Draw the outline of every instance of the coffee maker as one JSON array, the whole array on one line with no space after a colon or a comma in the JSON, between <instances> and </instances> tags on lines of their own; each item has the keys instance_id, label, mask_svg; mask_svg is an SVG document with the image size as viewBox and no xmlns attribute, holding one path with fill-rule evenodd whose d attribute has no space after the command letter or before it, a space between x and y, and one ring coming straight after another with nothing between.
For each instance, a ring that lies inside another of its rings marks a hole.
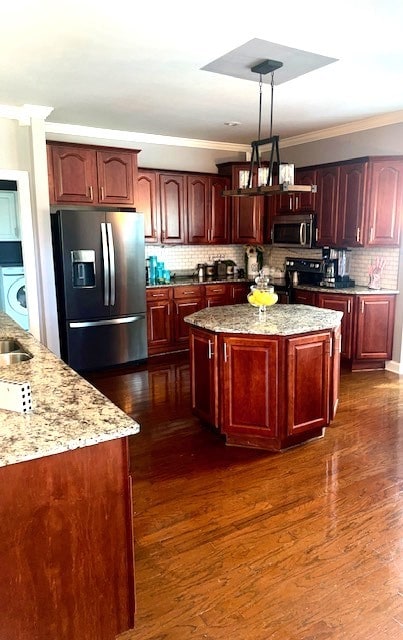
<instances>
[{"instance_id":1,"label":"coffee maker","mask_svg":"<svg viewBox=\"0 0 403 640\"><path fill-rule=\"evenodd\" d=\"M340 288L353 287L356 283L349 277L350 269L350 251L346 249L337 249L328 247L324 247L322 251L323 265L323 277L320 285L327 288Z\"/></svg>"}]
</instances>

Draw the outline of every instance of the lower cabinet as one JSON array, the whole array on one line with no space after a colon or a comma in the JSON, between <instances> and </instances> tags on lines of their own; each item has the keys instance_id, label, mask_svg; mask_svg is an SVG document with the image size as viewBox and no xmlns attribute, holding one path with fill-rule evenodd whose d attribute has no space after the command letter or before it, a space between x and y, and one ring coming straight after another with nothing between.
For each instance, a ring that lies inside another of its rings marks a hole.
<instances>
[{"instance_id":1,"label":"lower cabinet","mask_svg":"<svg viewBox=\"0 0 403 640\"><path fill-rule=\"evenodd\" d=\"M368 368L369 362L372 368L383 367L385 360L392 358L392 348L395 306L395 296L387 295L363 295L357 297L356 304L356 340L353 364L353 368Z\"/></svg>"},{"instance_id":2,"label":"lower cabinet","mask_svg":"<svg viewBox=\"0 0 403 640\"><path fill-rule=\"evenodd\" d=\"M61 640L86 639L109 640L134 627L135 599L131 480L129 473L129 457L127 437L2 467L0 490L0 549L1 563L0 604L3 614L0 619L0 638L17 640L43 640L48 637Z\"/></svg>"},{"instance_id":3,"label":"lower cabinet","mask_svg":"<svg viewBox=\"0 0 403 640\"><path fill-rule=\"evenodd\" d=\"M192 406L194 413L203 421L217 428L225 436L227 444L273 450L277 451L321 435L324 428L334 416L338 401L339 354L338 341L338 330L288 337L236 334L217 334L191 325L190 332L190 359Z\"/></svg>"},{"instance_id":4,"label":"lower cabinet","mask_svg":"<svg viewBox=\"0 0 403 640\"><path fill-rule=\"evenodd\" d=\"M190 373L191 387L192 408L194 412L200 419L209 424L219 428L221 421L218 411L217 370L217 337L216 335L193 329L190 333L190 352L194 355L191 359L191 369Z\"/></svg>"},{"instance_id":5,"label":"lower cabinet","mask_svg":"<svg viewBox=\"0 0 403 640\"><path fill-rule=\"evenodd\" d=\"M394 321L395 309L395 294L380 294L356 295L328 292L315 292L298 289L294 291L295 302L312 305L344 312L341 324L341 356L344 362L350 366L352 370L384 368L386 360L391 359L392 355Z\"/></svg>"},{"instance_id":6,"label":"lower cabinet","mask_svg":"<svg viewBox=\"0 0 403 640\"><path fill-rule=\"evenodd\" d=\"M246 282L241 282L239 283L233 283L228 285L228 300L227 304L243 304L247 302L247 295L250 291L250 284Z\"/></svg>"},{"instance_id":7,"label":"lower cabinet","mask_svg":"<svg viewBox=\"0 0 403 640\"><path fill-rule=\"evenodd\" d=\"M198 284L193 286L178 286L173 288L174 318L174 346L178 348L188 348L189 344L189 325L184 322L185 317L199 310L204 307L203 295L204 293L203 288Z\"/></svg>"},{"instance_id":8,"label":"lower cabinet","mask_svg":"<svg viewBox=\"0 0 403 640\"><path fill-rule=\"evenodd\" d=\"M341 356L346 359L351 359L353 352L353 322L354 296L350 295L319 293L317 296L317 306L343 312L343 315L341 323Z\"/></svg>"}]
</instances>

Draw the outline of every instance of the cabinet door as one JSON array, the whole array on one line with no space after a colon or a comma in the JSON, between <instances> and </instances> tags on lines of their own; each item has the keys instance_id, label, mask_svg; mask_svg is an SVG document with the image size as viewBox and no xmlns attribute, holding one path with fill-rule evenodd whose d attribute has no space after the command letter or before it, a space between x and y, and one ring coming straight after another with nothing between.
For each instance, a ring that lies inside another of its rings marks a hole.
<instances>
[{"instance_id":1,"label":"cabinet door","mask_svg":"<svg viewBox=\"0 0 403 640\"><path fill-rule=\"evenodd\" d=\"M343 316L341 322L341 355L349 360L352 356L353 324L353 296L338 294L333 294L319 293L317 297L317 305L322 308L330 309L343 312Z\"/></svg>"},{"instance_id":2,"label":"cabinet door","mask_svg":"<svg viewBox=\"0 0 403 640\"><path fill-rule=\"evenodd\" d=\"M356 247L364 245L364 196L366 185L366 181L367 167L366 163L355 163L340 166L339 193L338 222L337 235L337 245L347 247Z\"/></svg>"},{"instance_id":3,"label":"cabinet door","mask_svg":"<svg viewBox=\"0 0 403 640\"><path fill-rule=\"evenodd\" d=\"M196 299L184 299L174 300L174 337L175 343L179 346L187 346L189 339L189 325L183 321L185 317L199 310L203 307L202 298Z\"/></svg>"},{"instance_id":4,"label":"cabinet door","mask_svg":"<svg viewBox=\"0 0 403 640\"><path fill-rule=\"evenodd\" d=\"M263 242L263 214L264 198L261 196L252 197L251 195L244 197L234 197L232 204L233 208L232 219L232 241L236 244L259 244Z\"/></svg>"},{"instance_id":5,"label":"cabinet door","mask_svg":"<svg viewBox=\"0 0 403 640\"><path fill-rule=\"evenodd\" d=\"M18 213L17 206L17 191L0 191L0 241L11 241L20 240L20 234Z\"/></svg>"},{"instance_id":6,"label":"cabinet door","mask_svg":"<svg viewBox=\"0 0 403 640\"><path fill-rule=\"evenodd\" d=\"M358 296L357 323L356 359L378 359L383 360L390 359L392 355L392 347L395 301L395 296L369 295L367 296Z\"/></svg>"},{"instance_id":7,"label":"cabinet door","mask_svg":"<svg viewBox=\"0 0 403 640\"><path fill-rule=\"evenodd\" d=\"M144 214L145 242L151 244L159 242L160 236L160 221L157 200L157 192L156 185L157 179L156 172L142 170L138 172L135 200L136 210Z\"/></svg>"},{"instance_id":8,"label":"cabinet door","mask_svg":"<svg viewBox=\"0 0 403 640\"><path fill-rule=\"evenodd\" d=\"M216 427L219 426L216 384L217 375L216 370L217 338L214 334L210 334L206 332L197 330L192 328L190 332L190 341L189 345L190 349L191 377L191 391L192 409L201 419Z\"/></svg>"},{"instance_id":9,"label":"cabinet door","mask_svg":"<svg viewBox=\"0 0 403 640\"><path fill-rule=\"evenodd\" d=\"M247 296L250 291L250 284L246 283L235 283L230 285L229 292L229 299L228 304L247 304Z\"/></svg>"},{"instance_id":10,"label":"cabinet door","mask_svg":"<svg viewBox=\"0 0 403 640\"><path fill-rule=\"evenodd\" d=\"M228 244L230 241L230 201L228 197L222 196L222 191L230 188L230 180L223 177L211 177L209 180L211 217L210 226L209 243L214 244Z\"/></svg>"},{"instance_id":11,"label":"cabinet door","mask_svg":"<svg viewBox=\"0 0 403 640\"><path fill-rule=\"evenodd\" d=\"M210 225L211 214L210 216L209 179L207 176L187 176L187 204L188 226L188 242L192 244L207 244L209 241L211 223Z\"/></svg>"},{"instance_id":12,"label":"cabinet door","mask_svg":"<svg viewBox=\"0 0 403 640\"><path fill-rule=\"evenodd\" d=\"M134 188L135 166L133 153L102 151L96 151L98 182L98 199L100 204L113 204L134 205Z\"/></svg>"},{"instance_id":13,"label":"cabinet door","mask_svg":"<svg viewBox=\"0 0 403 640\"><path fill-rule=\"evenodd\" d=\"M311 191L305 193L303 192L294 194L294 211L302 211L311 212L316 210L316 198L317 194ZM295 184L312 186L317 184L317 173L316 169L296 169L295 176Z\"/></svg>"},{"instance_id":14,"label":"cabinet door","mask_svg":"<svg viewBox=\"0 0 403 640\"><path fill-rule=\"evenodd\" d=\"M340 167L319 168L317 172L317 183L318 191L316 195L317 238L317 244L320 246L332 246L336 244L337 240L337 220L338 204Z\"/></svg>"},{"instance_id":15,"label":"cabinet door","mask_svg":"<svg viewBox=\"0 0 403 640\"><path fill-rule=\"evenodd\" d=\"M224 403L223 412L223 432L229 435L244 435L270 437L276 437L278 433L279 381L279 364L278 341L267 337L261 340L256 338L226 336L223 341L223 378L222 383L224 387L223 399Z\"/></svg>"},{"instance_id":16,"label":"cabinet door","mask_svg":"<svg viewBox=\"0 0 403 640\"><path fill-rule=\"evenodd\" d=\"M160 202L161 228L161 242L164 244L182 244L186 242L185 218L185 176L180 174L164 174L159 174Z\"/></svg>"},{"instance_id":17,"label":"cabinet door","mask_svg":"<svg viewBox=\"0 0 403 640\"><path fill-rule=\"evenodd\" d=\"M55 203L79 203L95 204L98 202L97 195L97 179L96 156L94 150L80 147L60 146L52 145L51 148Z\"/></svg>"},{"instance_id":18,"label":"cabinet door","mask_svg":"<svg viewBox=\"0 0 403 640\"><path fill-rule=\"evenodd\" d=\"M294 304L302 304L315 306L316 300L316 296L315 292L310 291L306 290L293 289L292 294Z\"/></svg>"},{"instance_id":19,"label":"cabinet door","mask_svg":"<svg viewBox=\"0 0 403 640\"><path fill-rule=\"evenodd\" d=\"M403 163L393 162L375 161L370 163L369 182L371 190L368 209L368 237L367 246L399 246L400 236L401 213L403 205Z\"/></svg>"},{"instance_id":20,"label":"cabinet door","mask_svg":"<svg viewBox=\"0 0 403 640\"><path fill-rule=\"evenodd\" d=\"M172 312L172 304L171 300L165 298L160 300L157 296L159 294L155 291L155 298L151 300L147 291L147 319L148 341L148 349L150 354L164 351L166 347L170 347L173 341Z\"/></svg>"},{"instance_id":21,"label":"cabinet door","mask_svg":"<svg viewBox=\"0 0 403 640\"><path fill-rule=\"evenodd\" d=\"M329 423L330 415L329 389L330 379L330 333L323 333L287 339L288 364L287 387L288 422L287 429L288 435L295 435L318 427L325 426Z\"/></svg>"},{"instance_id":22,"label":"cabinet door","mask_svg":"<svg viewBox=\"0 0 403 640\"><path fill-rule=\"evenodd\" d=\"M207 307L220 306L228 304L228 297L229 289L228 285L224 284L216 283L218 284L209 284L205 285L205 302Z\"/></svg>"}]
</instances>

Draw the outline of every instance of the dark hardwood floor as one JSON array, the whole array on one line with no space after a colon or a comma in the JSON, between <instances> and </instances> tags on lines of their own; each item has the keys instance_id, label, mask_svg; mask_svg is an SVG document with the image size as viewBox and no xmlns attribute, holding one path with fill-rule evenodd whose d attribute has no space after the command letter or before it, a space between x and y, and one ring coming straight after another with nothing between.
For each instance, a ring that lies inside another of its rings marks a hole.
<instances>
[{"instance_id":1,"label":"dark hardwood floor","mask_svg":"<svg viewBox=\"0 0 403 640\"><path fill-rule=\"evenodd\" d=\"M136 630L119 636L119 640L328 640L401 640L403 636L403 585L402 540L403 510L400 496L403 461L403 380L388 371L342 373L340 403L336 418L324 437L280 454L226 447L220 437L192 416L190 409L188 356L174 355L128 371L88 375L91 382L141 424L141 434L132 437L130 444L134 489L134 519L137 605Z\"/></svg>"}]
</instances>

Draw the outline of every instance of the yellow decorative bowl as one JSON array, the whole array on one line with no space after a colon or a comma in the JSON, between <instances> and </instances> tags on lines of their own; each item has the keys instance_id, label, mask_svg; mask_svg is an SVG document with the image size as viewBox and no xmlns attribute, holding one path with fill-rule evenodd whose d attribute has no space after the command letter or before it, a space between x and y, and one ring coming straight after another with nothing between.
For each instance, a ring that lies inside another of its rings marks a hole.
<instances>
[{"instance_id":1,"label":"yellow decorative bowl","mask_svg":"<svg viewBox=\"0 0 403 640\"><path fill-rule=\"evenodd\" d=\"M277 303L278 299L278 295L274 291L274 287L267 287L266 289L262 289L255 286L251 286L251 292L248 294L247 299L250 304L255 307L266 307L271 306Z\"/></svg>"}]
</instances>

